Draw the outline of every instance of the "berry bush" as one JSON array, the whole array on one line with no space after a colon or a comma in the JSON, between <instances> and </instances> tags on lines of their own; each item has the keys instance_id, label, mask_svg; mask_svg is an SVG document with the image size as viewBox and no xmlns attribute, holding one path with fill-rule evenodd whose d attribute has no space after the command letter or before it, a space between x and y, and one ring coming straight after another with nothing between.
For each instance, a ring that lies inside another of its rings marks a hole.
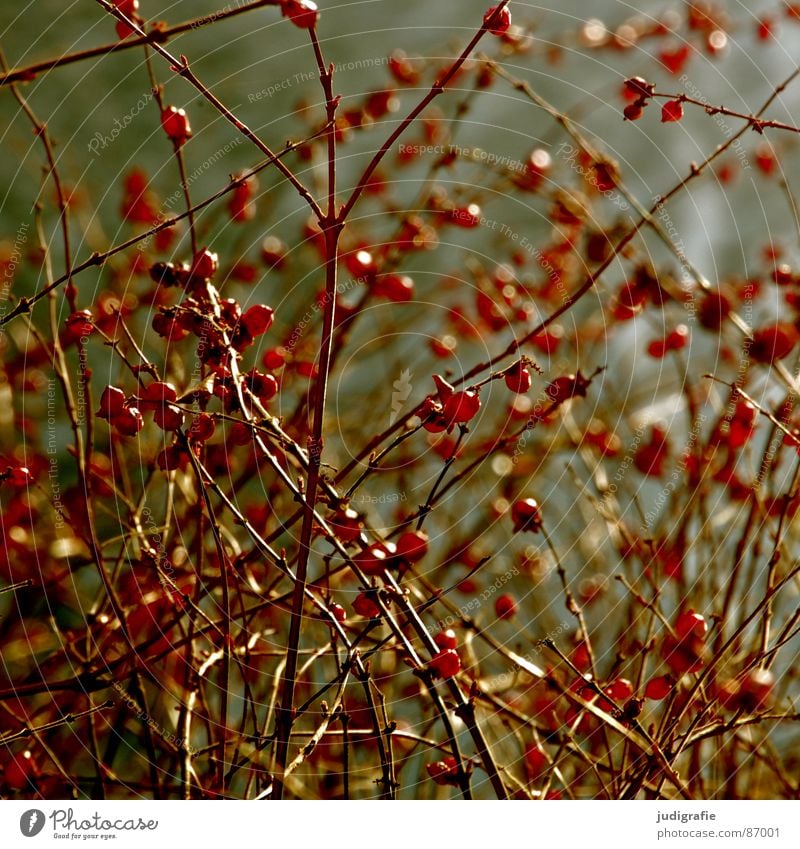
<instances>
[{"instance_id":1,"label":"berry bush","mask_svg":"<svg viewBox=\"0 0 800 849\"><path fill-rule=\"evenodd\" d=\"M342 2L251 0L218 8L140 0L83 0L60 7L63 40L29 10L10 23L0 82L9 127L5 133L0 364L0 793L7 798L380 798L659 799L798 798L800 779L797 724L800 562L800 286L796 163L800 5L714 2L607 4L607 18L587 20L520 2L417 4L414 26L372 39L396 9L387 1L360 6L358 33L346 28Z\"/></svg>"}]
</instances>

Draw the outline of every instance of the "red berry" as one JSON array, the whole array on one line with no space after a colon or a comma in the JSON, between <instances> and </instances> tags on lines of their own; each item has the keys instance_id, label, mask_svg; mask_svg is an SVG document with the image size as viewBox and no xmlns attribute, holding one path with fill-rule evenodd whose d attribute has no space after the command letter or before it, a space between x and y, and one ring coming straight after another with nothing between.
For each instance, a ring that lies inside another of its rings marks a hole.
<instances>
[{"instance_id":1,"label":"red berry","mask_svg":"<svg viewBox=\"0 0 800 849\"><path fill-rule=\"evenodd\" d=\"M264 353L262 360L263 365L270 370L274 370L280 368L286 363L287 351L282 345L275 348L269 349Z\"/></svg>"},{"instance_id":2,"label":"red berry","mask_svg":"<svg viewBox=\"0 0 800 849\"><path fill-rule=\"evenodd\" d=\"M381 576L387 567L387 552L381 545L373 545L358 554L354 559L355 564L367 575L372 576Z\"/></svg>"},{"instance_id":3,"label":"red berry","mask_svg":"<svg viewBox=\"0 0 800 849\"><path fill-rule=\"evenodd\" d=\"M409 562L414 563L424 558L428 550L428 534L421 530L416 531L409 531L402 534L397 541L397 556L401 559Z\"/></svg>"},{"instance_id":4,"label":"red berry","mask_svg":"<svg viewBox=\"0 0 800 849\"><path fill-rule=\"evenodd\" d=\"M155 381L139 391L137 397L137 404L140 411L145 412L154 411L176 401L177 395L175 388L169 383Z\"/></svg>"},{"instance_id":5,"label":"red berry","mask_svg":"<svg viewBox=\"0 0 800 849\"><path fill-rule=\"evenodd\" d=\"M161 121L162 127L168 138L173 142L176 147L181 147L192 135L191 127L186 113L184 109L173 106L167 106L161 114Z\"/></svg>"},{"instance_id":6,"label":"red berry","mask_svg":"<svg viewBox=\"0 0 800 849\"><path fill-rule=\"evenodd\" d=\"M115 414L111 422L116 430L124 436L134 436L140 432L144 426L144 420L139 410L135 407L125 407L119 413Z\"/></svg>"},{"instance_id":7,"label":"red berry","mask_svg":"<svg viewBox=\"0 0 800 849\"><path fill-rule=\"evenodd\" d=\"M449 756L437 761L426 764L426 769L429 775L434 782L439 785L454 785L459 783L459 778L457 762L454 757Z\"/></svg>"},{"instance_id":8,"label":"red berry","mask_svg":"<svg viewBox=\"0 0 800 849\"><path fill-rule=\"evenodd\" d=\"M645 688L645 694L647 698L659 701L667 697L673 689L673 685L671 679L666 676L658 676L649 680Z\"/></svg>"},{"instance_id":9,"label":"red berry","mask_svg":"<svg viewBox=\"0 0 800 849\"><path fill-rule=\"evenodd\" d=\"M122 391L115 387L107 386L102 393L100 400L100 407L96 415L100 418L109 421L122 412L125 405L125 395Z\"/></svg>"},{"instance_id":10,"label":"red berry","mask_svg":"<svg viewBox=\"0 0 800 849\"><path fill-rule=\"evenodd\" d=\"M69 315L66 321L67 332L65 342L77 340L90 335L95 330L92 318L92 314L90 310L79 310Z\"/></svg>"},{"instance_id":11,"label":"red berry","mask_svg":"<svg viewBox=\"0 0 800 849\"><path fill-rule=\"evenodd\" d=\"M376 295L384 297L394 302L406 302L412 300L414 293L414 283L413 279L406 275L392 274L389 274L378 277L373 284L372 290Z\"/></svg>"},{"instance_id":12,"label":"red berry","mask_svg":"<svg viewBox=\"0 0 800 849\"><path fill-rule=\"evenodd\" d=\"M739 691L739 700L742 708L746 711L752 713L770 706L772 700L775 684L775 675L769 670L761 668L749 670L741 681Z\"/></svg>"},{"instance_id":13,"label":"red berry","mask_svg":"<svg viewBox=\"0 0 800 849\"><path fill-rule=\"evenodd\" d=\"M270 329L274 320L274 311L268 306L261 304L256 304L247 309L241 317L241 322L252 337L256 337L265 333Z\"/></svg>"},{"instance_id":14,"label":"red berry","mask_svg":"<svg viewBox=\"0 0 800 849\"><path fill-rule=\"evenodd\" d=\"M525 750L525 763L529 771L534 775L538 775L544 771L551 764L546 754L538 744L532 743L527 746Z\"/></svg>"},{"instance_id":15,"label":"red berry","mask_svg":"<svg viewBox=\"0 0 800 849\"><path fill-rule=\"evenodd\" d=\"M189 433L190 438L198 442L206 442L215 434L216 426L214 419L208 413L201 413L194 418Z\"/></svg>"},{"instance_id":16,"label":"red berry","mask_svg":"<svg viewBox=\"0 0 800 849\"><path fill-rule=\"evenodd\" d=\"M507 32L511 24L511 17L510 12L507 6L498 11L498 6L492 6L486 12L483 19L484 25L488 28L489 32L497 36L502 36Z\"/></svg>"},{"instance_id":17,"label":"red berry","mask_svg":"<svg viewBox=\"0 0 800 849\"><path fill-rule=\"evenodd\" d=\"M33 475L27 467L23 466L16 467L8 467L7 471L0 478L8 481L12 486L19 487L23 487L34 481Z\"/></svg>"},{"instance_id":18,"label":"red berry","mask_svg":"<svg viewBox=\"0 0 800 849\"><path fill-rule=\"evenodd\" d=\"M529 368L520 361L505 372L504 380L509 390L518 394L524 394L528 392L532 385L532 376Z\"/></svg>"},{"instance_id":19,"label":"red berry","mask_svg":"<svg viewBox=\"0 0 800 849\"><path fill-rule=\"evenodd\" d=\"M664 341L665 345L668 350L679 350L686 346L689 338L689 328L684 324L680 324L666 336Z\"/></svg>"},{"instance_id":20,"label":"red berry","mask_svg":"<svg viewBox=\"0 0 800 849\"><path fill-rule=\"evenodd\" d=\"M679 100L670 100L663 104L662 108L661 119L662 123L677 122L683 118L684 111L682 102Z\"/></svg>"},{"instance_id":21,"label":"red berry","mask_svg":"<svg viewBox=\"0 0 800 849\"><path fill-rule=\"evenodd\" d=\"M512 595L508 594L502 594L495 600L495 613L498 618L502 620L507 620L512 618L516 615L518 608L516 601Z\"/></svg>"},{"instance_id":22,"label":"red berry","mask_svg":"<svg viewBox=\"0 0 800 849\"><path fill-rule=\"evenodd\" d=\"M603 691L619 704L625 703L632 697L634 690L633 686L629 680L623 678L619 678L611 682Z\"/></svg>"},{"instance_id":23,"label":"red berry","mask_svg":"<svg viewBox=\"0 0 800 849\"><path fill-rule=\"evenodd\" d=\"M362 527L362 523L357 512L350 508L339 510L330 521L330 525L332 530L337 537L345 543L355 541L361 535Z\"/></svg>"},{"instance_id":24,"label":"red berry","mask_svg":"<svg viewBox=\"0 0 800 849\"><path fill-rule=\"evenodd\" d=\"M451 629L446 629L448 630L441 631L434 637L434 641L441 650L453 649L454 651L457 647L458 643L456 632Z\"/></svg>"},{"instance_id":25,"label":"red berry","mask_svg":"<svg viewBox=\"0 0 800 849\"><path fill-rule=\"evenodd\" d=\"M454 208L450 213L450 218L451 222L458 226L469 229L479 226L481 215L481 209L477 204L473 203L466 207Z\"/></svg>"},{"instance_id":26,"label":"red berry","mask_svg":"<svg viewBox=\"0 0 800 849\"><path fill-rule=\"evenodd\" d=\"M309 29L313 28L317 25L319 18L319 13L317 4L308 0L282 0L282 15L290 19L298 28Z\"/></svg>"},{"instance_id":27,"label":"red berry","mask_svg":"<svg viewBox=\"0 0 800 849\"><path fill-rule=\"evenodd\" d=\"M797 344L800 335L794 325L784 322L780 322L755 331L749 350L751 358L757 362L768 364L786 358L791 354Z\"/></svg>"},{"instance_id":28,"label":"red berry","mask_svg":"<svg viewBox=\"0 0 800 849\"><path fill-rule=\"evenodd\" d=\"M197 252L193 259L191 267L191 276L204 280L210 280L216 273L218 266L218 255L207 248L203 248Z\"/></svg>"},{"instance_id":29,"label":"red berry","mask_svg":"<svg viewBox=\"0 0 800 849\"><path fill-rule=\"evenodd\" d=\"M429 668L435 677L450 678L456 675L461 670L461 662L458 653L453 649L445 649L436 654L431 660L429 664Z\"/></svg>"},{"instance_id":30,"label":"red berry","mask_svg":"<svg viewBox=\"0 0 800 849\"><path fill-rule=\"evenodd\" d=\"M451 423L465 423L471 420L479 411L481 404L479 396L475 391L466 390L454 392L445 402L443 406L443 415L446 420Z\"/></svg>"},{"instance_id":31,"label":"red berry","mask_svg":"<svg viewBox=\"0 0 800 849\"><path fill-rule=\"evenodd\" d=\"M554 403L560 404L575 397L585 397L587 389L589 384L588 380L579 373L576 375L561 376L557 378L548 385L545 391Z\"/></svg>"},{"instance_id":32,"label":"red berry","mask_svg":"<svg viewBox=\"0 0 800 849\"><path fill-rule=\"evenodd\" d=\"M180 408L170 404L165 404L154 410L154 421L157 426L166 431L175 431L182 427L184 420L184 415Z\"/></svg>"},{"instance_id":33,"label":"red berry","mask_svg":"<svg viewBox=\"0 0 800 849\"><path fill-rule=\"evenodd\" d=\"M645 105L643 101L638 100L633 103L626 105L623 110L624 119L630 121L635 121L640 119L644 112Z\"/></svg>"},{"instance_id":34,"label":"red berry","mask_svg":"<svg viewBox=\"0 0 800 849\"><path fill-rule=\"evenodd\" d=\"M29 751L27 751L7 756L3 772L3 782L9 788L16 791L31 790L31 782L36 776L36 766Z\"/></svg>"},{"instance_id":35,"label":"red berry","mask_svg":"<svg viewBox=\"0 0 800 849\"><path fill-rule=\"evenodd\" d=\"M681 640L691 637L704 638L708 630L708 626L703 616L692 610L688 610L678 616L674 626L678 639Z\"/></svg>"},{"instance_id":36,"label":"red berry","mask_svg":"<svg viewBox=\"0 0 800 849\"><path fill-rule=\"evenodd\" d=\"M347 617L345 609L337 603L333 603L329 606L329 610L332 614L335 619L340 623L344 623Z\"/></svg>"},{"instance_id":37,"label":"red berry","mask_svg":"<svg viewBox=\"0 0 800 849\"><path fill-rule=\"evenodd\" d=\"M542 519L540 509L538 503L532 497L516 501L512 507L511 514L514 527L514 532L529 531L535 533L540 531L542 527Z\"/></svg>"},{"instance_id":38,"label":"red berry","mask_svg":"<svg viewBox=\"0 0 800 849\"><path fill-rule=\"evenodd\" d=\"M644 78L638 76L625 80L624 86L626 91L638 99L645 98L649 98L655 90L655 85L646 81Z\"/></svg>"},{"instance_id":39,"label":"red berry","mask_svg":"<svg viewBox=\"0 0 800 849\"><path fill-rule=\"evenodd\" d=\"M360 616L371 619L380 617L380 609L377 603L375 602L370 594L362 592L357 596L353 602L353 610Z\"/></svg>"}]
</instances>

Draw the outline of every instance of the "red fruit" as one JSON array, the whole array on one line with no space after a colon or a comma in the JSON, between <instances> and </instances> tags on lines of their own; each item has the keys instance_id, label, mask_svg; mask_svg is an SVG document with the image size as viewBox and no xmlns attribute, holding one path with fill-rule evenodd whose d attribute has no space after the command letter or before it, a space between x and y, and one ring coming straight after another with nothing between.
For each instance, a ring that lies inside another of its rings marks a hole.
<instances>
[{"instance_id":1,"label":"red fruit","mask_svg":"<svg viewBox=\"0 0 800 849\"><path fill-rule=\"evenodd\" d=\"M424 558L428 550L428 537L427 533L421 530L404 532L397 541L397 549L396 553L399 558L408 562L414 563Z\"/></svg>"},{"instance_id":2,"label":"red fruit","mask_svg":"<svg viewBox=\"0 0 800 849\"><path fill-rule=\"evenodd\" d=\"M16 791L31 790L31 781L35 778L36 766L29 751L8 755L3 770L3 782L9 788Z\"/></svg>"},{"instance_id":3,"label":"red fruit","mask_svg":"<svg viewBox=\"0 0 800 849\"><path fill-rule=\"evenodd\" d=\"M703 327L710 330L718 330L731 311L731 305L729 299L721 293L717 292L712 292L705 295L699 305L698 316L699 320Z\"/></svg>"},{"instance_id":4,"label":"red fruit","mask_svg":"<svg viewBox=\"0 0 800 849\"><path fill-rule=\"evenodd\" d=\"M414 283L413 279L406 275L392 274L387 274L376 279L372 289L375 294L386 298L394 302L406 302L412 300L414 293Z\"/></svg>"},{"instance_id":5,"label":"red fruit","mask_svg":"<svg viewBox=\"0 0 800 849\"><path fill-rule=\"evenodd\" d=\"M157 426L166 431L175 431L182 427L184 420L184 413L177 407L170 404L166 404L157 408L154 412L154 421Z\"/></svg>"},{"instance_id":6,"label":"red fruit","mask_svg":"<svg viewBox=\"0 0 800 849\"><path fill-rule=\"evenodd\" d=\"M191 267L191 274L193 277L205 280L210 280L216 273L218 266L218 255L207 248L203 248L197 252L193 259Z\"/></svg>"},{"instance_id":7,"label":"red fruit","mask_svg":"<svg viewBox=\"0 0 800 849\"><path fill-rule=\"evenodd\" d=\"M658 676L649 680L645 688L645 694L647 698L659 701L667 697L673 689L673 685L671 679L666 676Z\"/></svg>"},{"instance_id":8,"label":"red fruit","mask_svg":"<svg viewBox=\"0 0 800 849\"><path fill-rule=\"evenodd\" d=\"M255 176L251 176L236 185L230 195L228 203L228 209L233 221L238 222L246 222L251 220L255 217L256 211L256 206L253 200L254 193L258 186L258 182Z\"/></svg>"},{"instance_id":9,"label":"red fruit","mask_svg":"<svg viewBox=\"0 0 800 849\"><path fill-rule=\"evenodd\" d=\"M456 649L458 644L457 635L452 629L446 629L448 630L441 631L434 637L434 641L441 650Z\"/></svg>"},{"instance_id":10,"label":"red fruit","mask_svg":"<svg viewBox=\"0 0 800 849\"><path fill-rule=\"evenodd\" d=\"M201 413L194 418L190 428L189 437L198 442L206 442L215 434L216 426L214 419L208 413Z\"/></svg>"},{"instance_id":11,"label":"red fruit","mask_svg":"<svg viewBox=\"0 0 800 849\"><path fill-rule=\"evenodd\" d=\"M431 660L429 664L429 668L435 677L450 678L456 675L461 670L461 662L458 653L453 649L445 649L436 654Z\"/></svg>"},{"instance_id":12,"label":"red fruit","mask_svg":"<svg viewBox=\"0 0 800 849\"><path fill-rule=\"evenodd\" d=\"M546 387L546 393L554 403L559 404L575 397L585 397L589 382L579 373L575 375L559 376Z\"/></svg>"},{"instance_id":13,"label":"red fruit","mask_svg":"<svg viewBox=\"0 0 800 849\"><path fill-rule=\"evenodd\" d=\"M368 250L362 249L356 251L352 251L345 256L345 263L352 276L358 280L373 278L377 270L376 262L372 254Z\"/></svg>"},{"instance_id":14,"label":"red fruit","mask_svg":"<svg viewBox=\"0 0 800 849\"><path fill-rule=\"evenodd\" d=\"M504 380L509 390L518 394L524 394L528 392L532 385L532 376L529 368L520 361L505 372Z\"/></svg>"},{"instance_id":15,"label":"red fruit","mask_svg":"<svg viewBox=\"0 0 800 849\"><path fill-rule=\"evenodd\" d=\"M66 326L67 332L65 338L65 343L78 340L91 334L94 330L91 311L87 310L79 310L71 314L66 321Z\"/></svg>"},{"instance_id":16,"label":"red fruit","mask_svg":"<svg viewBox=\"0 0 800 849\"><path fill-rule=\"evenodd\" d=\"M387 551L381 546L377 545L373 545L358 554L354 559L355 564L367 575L372 576L377 576L382 575L387 566Z\"/></svg>"},{"instance_id":17,"label":"red fruit","mask_svg":"<svg viewBox=\"0 0 800 849\"><path fill-rule=\"evenodd\" d=\"M167 106L161 114L161 123L164 131L176 147L181 147L192 135L191 127L186 113L184 109L173 106Z\"/></svg>"},{"instance_id":18,"label":"red fruit","mask_svg":"<svg viewBox=\"0 0 800 849\"><path fill-rule=\"evenodd\" d=\"M420 74L414 62L406 55L404 51L397 49L389 56L389 69L397 82L406 85L415 85L419 82Z\"/></svg>"},{"instance_id":19,"label":"red fruit","mask_svg":"<svg viewBox=\"0 0 800 849\"><path fill-rule=\"evenodd\" d=\"M647 349L648 355L656 359L661 359L665 356L667 349L665 341L666 340L659 339L649 342Z\"/></svg>"},{"instance_id":20,"label":"red fruit","mask_svg":"<svg viewBox=\"0 0 800 849\"><path fill-rule=\"evenodd\" d=\"M454 392L445 402L443 408L443 415L446 420L451 423L465 423L471 420L479 411L481 404L480 399L476 391L465 390Z\"/></svg>"},{"instance_id":21,"label":"red fruit","mask_svg":"<svg viewBox=\"0 0 800 849\"><path fill-rule=\"evenodd\" d=\"M639 446L634 454L633 461L635 466L642 474L655 477L662 476L664 469L664 465L667 461L669 456L669 443L665 432L660 427L652 427L650 441Z\"/></svg>"},{"instance_id":22,"label":"red fruit","mask_svg":"<svg viewBox=\"0 0 800 849\"><path fill-rule=\"evenodd\" d=\"M604 690L605 693L617 702L617 704L622 704L626 702L632 697L634 690L633 686L629 680L623 678L619 678L611 682Z\"/></svg>"},{"instance_id":23,"label":"red fruit","mask_svg":"<svg viewBox=\"0 0 800 849\"><path fill-rule=\"evenodd\" d=\"M241 317L241 322L253 338L263 334L269 330L273 323L274 319L274 311L268 306L261 304L256 304L247 309Z\"/></svg>"},{"instance_id":24,"label":"red fruit","mask_svg":"<svg viewBox=\"0 0 800 849\"><path fill-rule=\"evenodd\" d=\"M443 785L457 785L459 781L458 768L457 763L454 757L449 756L437 761L426 764L426 769L430 777L436 784Z\"/></svg>"},{"instance_id":25,"label":"red fruit","mask_svg":"<svg viewBox=\"0 0 800 849\"><path fill-rule=\"evenodd\" d=\"M268 350L264 353L262 360L263 365L270 370L274 370L282 367L285 363L288 352L283 346L279 346Z\"/></svg>"},{"instance_id":26,"label":"red fruit","mask_svg":"<svg viewBox=\"0 0 800 849\"><path fill-rule=\"evenodd\" d=\"M649 98L655 90L655 85L646 81L643 77L636 77L626 79L624 85L625 91L638 99L643 98Z\"/></svg>"},{"instance_id":27,"label":"red fruit","mask_svg":"<svg viewBox=\"0 0 800 849\"><path fill-rule=\"evenodd\" d=\"M502 594L495 600L495 613L498 618L502 620L507 620L512 618L516 615L518 608L516 601L512 595L508 594Z\"/></svg>"},{"instance_id":28,"label":"red fruit","mask_svg":"<svg viewBox=\"0 0 800 849\"><path fill-rule=\"evenodd\" d=\"M380 615L380 609L378 605L369 594L362 592L357 596L353 602L353 609L359 615L365 618L378 618Z\"/></svg>"},{"instance_id":29,"label":"red fruit","mask_svg":"<svg viewBox=\"0 0 800 849\"><path fill-rule=\"evenodd\" d=\"M524 187L531 190L538 188L546 174L549 172L552 166L552 159L549 153L545 150L541 148L536 148L529 155L525 163L525 172L523 178Z\"/></svg>"},{"instance_id":30,"label":"red fruit","mask_svg":"<svg viewBox=\"0 0 800 849\"><path fill-rule=\"evenodd\" d=\"M177 400L177 394L175 389L171 384L157 381L155 381L139 391L137 397L137 404L140 411L145 412L154 411L162 407L166 404L171 404Z\"/></svg>"},{"instance_id":31,"label":"red fruit","mask_svg":"<svg viewBox=\"0 0 800 849\"><path fill-rule=\"evenodd\" d=\"M626 105L623 110L624 120L633 121L639 120L643 116L645 104L642 100L638 100L633 103Z\"/></svg>"},{"instance_id":32,"label":"red fruit","mask_svg":"<svg viewBox=\"0 0 800 849\"><path fill-rule=\"evenodd\" d=\"M516 501L512 507L511 514L514 527L514 532L529 531L536 533L540 531L542 527L542 519L540 509L538 504L532 497Z\"/></svg>"},{"instance_id":33,"label":"red fruit","mask_svg":"<svg viewBox=\"0 0 800 849\"><path fill-rule=\"evenodd\" d=\"M139 410L135 407L125 407L112 418L111 422L116 430L121 434L125 436L134 436L140 432L144 426L144 420Z\"/></svg>"},{"instance_id":34,"label":"red fruit","mask_svg":"<svg viewBox=\"0 0 800 849\"><path fill-rule=\"evenodd\" d=\"M682 119L684 114L683 105L680 100L670 100L663 104L662 108L661 119L662 123L678 122Z\"/></svg>"},{"instance_id":35,"label":"red fruit","mask_svg":"<svg viewBox=\"0 0 800 849\"><path fill-rule=\"evenodd\" d=\"M690 57L692 48L688 44L684 44L670 51L664 51L660 54L659 58L664 65L671 74L676 75L681 71Z\"/></svg>"},{"instance_id":36,"label":"red fruit","mask_svg":"<svg viewBox=\"0 0 800 849\"><path fill-rule=\"evenodd\" d=\"M8 467L7 471L0 478L0 480L5 480L13 486L18 487L23 487L33 482L34 477L30 470L24 466L18 466L16 467Z\"/></svg>"},{"instance_id":37,"label":"red fruit","mask_svg":"<svg viewBox=\"0 0 800 849\"><path fill-rule=\"evenodd\" d=\"M473 203L465 207L454 208L450 213L450 218L451 222L458 226L469 229L476 227L480 224L481 214L481 209L477 204Z\"/></svg>"},{"instance_id":38,"label":"red fruit","mask_svg":"<svg viewBox=\"0 0 800 849\"><path fill-rule=\"evenodd\" d=\"M538 775L544 771L551 764L546 754L538 744L532 743L526 747L524 756L526 765L531 774Z\"/></svg>"},{"instance_id":39,"label":"red fruit","mask_svg":"<svg viewBox=\"0 0 800 849\"><path fill-rule=\"evenodd\" d=\"M336 620L340 623L344 623L347 617L345 609L337 603L332 603L328 608L331 613Z\"/></svg>"},{"instance_id":40,"label":"red fruit","mask_svg":"<svg viewBox=\"0 0 800 849\"><path fill-rule=\"evenodd\" d=\"M679 615L675 623L675 631L679 640L683 640L691 637L704 638L708 630L708 626L703 616L692 610L689 610Z\"/></svg>"},{"instance_id":41,"label":"red fruit","mask_svg":"<svg viewBox=\"0 0 800 849\"><path fill-rule=\"evenodd\" d=\"M739 400L737 402L728 427L727 444L734 449L740 448L750 440L755 432L758 413L756 409L750 402ZM789 444L793 444L792 439Z\"/></svg>"},{"instance_id":42,"label":"red fruit","mask_svg":"<svg viewBox=\"0 0 800 849\"><path fill-rule=\"evenodd\" d=\"M668 334L664 341L665 345L668 350L679 350L686 346L689 338L689 328L684 324L679 324L675 329Z\"/></svg>"},{"instance_id":43,"label":"red fruit","mask_svg":"<svg viewBox=\"0 0 800 849\"><path fill-rule=\"evenodd\" d=\"M769 707L772 703L775 684L775 675L768 669L754 669L747 672L741 680L739 691L739 700L742 708L746 711L752 713Z\"/></svg>"},{"instance_id":44,"label":"red fruit","mask_svg":"<svg viewBox=\"0 0 800 849\"><path fill-rule=\"evenodd\" d=\"M125 404L125 396L123 392L115 387L107 386L102 393L100 400L100 407L96 415L100 418L110 421L116 416L123 412Z\"/></svg>"},{"instance_id":45,"label":"red fruit","mask_svg":"<svg viewBox=\"0 0 800 849\"><path fill-rule=\"evenodd\" d=\"M785 322L780 322L760 329L754 332L752 342L749 349L750 356L754 361L767 364L786 358L791 354L800 338L797 328L793 325Z\"/></svg>"},{"instance_id":46,"label":"red fruit","mask_svg":"<svg viewBox=\"0 0 800 849\"><path fill-rule=\"evenodd\" d=\"M313 28L317 25L319 18L319 13L317 4L308 0L282 0L282 15L290 19L298 28L309 29Z\"/></svg>"},{"instance_id":47,"label":"red fruit","mask_svg":"<svg viewBox=\"0 0 800 849\"><path fill-rule=\"evenodd\" d=\"M329 523L334 534L343 542L352 542L360 537L362 529L362 523L357 512L350 508L346 508L338 511Z\"/></svg>"},{"instance_id":48,"label":"red fruit","mask_svg":"<svg viewBox=\"0 0 800 849\"><path fill-rule=\"evenodd\" d=\"M511 24L511 17L510 12L507 6L498 11L498 6L491 6L484 15L483 21L489 32L497 36L502 36L507 32Z\"/></svg>"}]
</instances>

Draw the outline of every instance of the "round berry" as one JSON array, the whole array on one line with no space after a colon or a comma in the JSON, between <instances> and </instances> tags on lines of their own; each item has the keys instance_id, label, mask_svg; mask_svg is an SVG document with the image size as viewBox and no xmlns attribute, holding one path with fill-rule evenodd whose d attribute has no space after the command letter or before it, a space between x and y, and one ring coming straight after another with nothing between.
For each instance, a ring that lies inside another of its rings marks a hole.
<instances>
[{"instance_id":1,"label":"round berry","mask_svg":"<svg viewBox=\"0 0 800 849\"><path fill-rule=\"evenodd\" d=\"M282 8L282 14L290 20L298 27L304 29L311 29L317 26L319 17L318 5L310 0L282 0L281 4Z\"/></svg>"},{"instance_id":2,"label":"round berry","mask_svg":"<svg viewBox=\"0 0 800 849\"><path fill-rule=\"evenodd\" d=\"M447 629L436 634L434 641L441 650L453 649L454 651L457 647L458 643L456 632L451 629Z\"/></svg>"},{"instance_id":3,"label":"round berry","mask_svg":"<svg viewBox=\"0 0 800 849\"><path fill-rule=\"evenodd\" d=\"M374 600L371 594L362 592L357 596L353 602L353 610L360 616L371 619L380 617L380 609L378 605Z\"/></svg>"},{"instance_id":4,"label":"round berry","mask_svg":"<svg viewBox=\"0 0 800 849\"><path fill-rule=\"evenodd\" d=\"M499 10L497 6L491 6L484 15L483 21L489 32L497 36L502 36L507 32L511 24L511 17L510 12L507 6Z\"/></svg>"},{"instance_id":5,"label":"round berry","mask_svg":"<svg viewBox=\"0 0 800 849\"><path fill-rule=\"evenodd\" d=\"M514 532L529 531L536 533L540 531L542 527L542 519L539 505L535 499L531 498L527 498L519 500L512 505L511 515L514 527Z\"/></svg>"},{"instance_id":6,"label":"round berry","mask_svg":"<svg viewBox=\"0 0 800 849\"><path fill-rule=\"evenodd\" d=\"M529 368L520 361L505 372L504 379L509 390L518 394L524 394L528 392L532 385L532 376Z\"/></svg>"},{"instance_id":7,"label":"round berry","mask_svg":"<svg viewBox=\"0 0 800 849\"><path fill-rule=\"evenodd\" d=\"M444 678L450 678L455 676L461 669L461 662L458 653L453 649L445 649L436 654L430 661L429 667L434 676Z\"/></svg>"},{"instance_id":8,"label":"round berry","mask_svg":"<svg viewBox=\"0 0 800 849\"><path fill-rule=\"evenodd\" d=\"M191 127L186 113L184 109L173 106L167 106L161 114L161 122L163 130L176 147L181 147L192 135Z\"/></svg>"},{"instance_id":9,"label":"round berry","mask_svg":"<svg viewBox=\"0 0 800 849\"><path fill-rule=\"evenodd\" d=\"M410 563L414 563L424 558L428 550L428 537L427 533L421 530L407 531L400 536L397 542L397 557Z\"/></svg>"},{"instance_id":10,"label":"round berry","mask_svg":"<svg viewBox=\"0 0 800 849\"><path fill-rule=\"evenodd\" d=\"M509 594L502 594L495 600L495 613L498 619L505 620L511 619L516 615L518 608L515 598Z\"/></svg>"}]
</instances>

